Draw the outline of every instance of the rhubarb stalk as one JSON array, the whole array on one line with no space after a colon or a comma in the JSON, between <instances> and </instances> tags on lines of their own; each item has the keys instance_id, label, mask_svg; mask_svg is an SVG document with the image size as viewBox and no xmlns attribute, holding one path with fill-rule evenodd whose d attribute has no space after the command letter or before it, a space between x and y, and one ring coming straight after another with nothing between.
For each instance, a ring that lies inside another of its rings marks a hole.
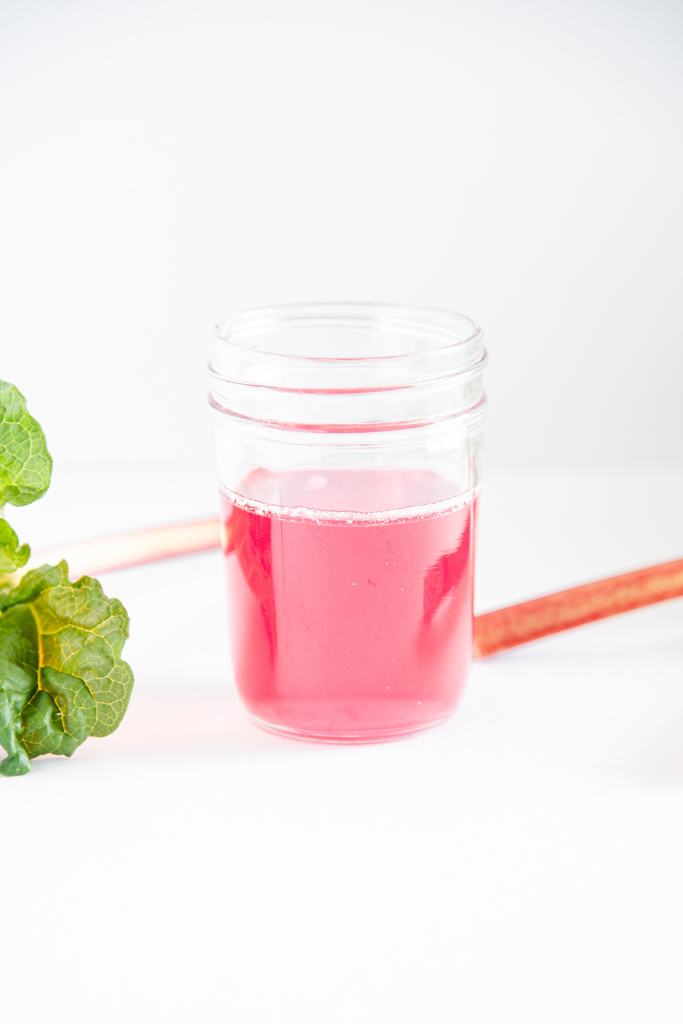
<instances>
[{"instance_id":1,"label":"rhubarb stalk","mask_svg":"<svg viewBox=\"0 0 683 1024\"><path fill-rule=\"evenodd\" d=\"M672 598L683 596L683 558L589 583L476 616L474 628L474 657L487 657L512 647L532 641L548 635Z\"/></svg>"}]
</instances>

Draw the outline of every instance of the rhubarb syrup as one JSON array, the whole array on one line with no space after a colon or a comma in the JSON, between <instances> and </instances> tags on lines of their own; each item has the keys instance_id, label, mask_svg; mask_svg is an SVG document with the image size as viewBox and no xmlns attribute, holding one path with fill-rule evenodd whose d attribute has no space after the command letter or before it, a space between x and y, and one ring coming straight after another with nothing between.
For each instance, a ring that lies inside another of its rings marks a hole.
<instances>
[{"instance_id":1,"label":"rhubarb syrup","mask_svg":"<svg viewBox=\"0 0 683 1024\"><path fill-rule=\"evenodd\" d=\"M236 684L254 720L268 728L304 738L341 742L380 740L418 731L447 717L461 694L471 658L474 506L470 495L451 496L453 488L433 473L414 471L300 471L278 474L260 470L248 475L241 488L249 497L224 492L222 513L230 627Z\"/></svg>"}]
</instances>

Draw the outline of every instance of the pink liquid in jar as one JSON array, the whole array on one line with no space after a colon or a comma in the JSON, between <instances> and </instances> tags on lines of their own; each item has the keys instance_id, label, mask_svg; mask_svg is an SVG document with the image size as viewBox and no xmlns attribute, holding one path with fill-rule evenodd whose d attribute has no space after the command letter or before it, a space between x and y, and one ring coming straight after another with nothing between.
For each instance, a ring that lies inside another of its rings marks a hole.
<instances>
[{"instance_id":1,"label":"pink liquid in jar","mask_svg":"<svg viewBox=\"0 0 683 1024\"><path fill-rule=\"evenodd\" d=\"M223 492L223 531L230 627L236 683L248 711L262 726L303 738L342 742L381 740L417 731L444 719L451 712L463 689L471 656L474 505L469 495L451 496L452 487L433 473L417 471L298 471L280 474L259 470L250 474L241 487L250 498Z\"/></svg>"}]
</instances>

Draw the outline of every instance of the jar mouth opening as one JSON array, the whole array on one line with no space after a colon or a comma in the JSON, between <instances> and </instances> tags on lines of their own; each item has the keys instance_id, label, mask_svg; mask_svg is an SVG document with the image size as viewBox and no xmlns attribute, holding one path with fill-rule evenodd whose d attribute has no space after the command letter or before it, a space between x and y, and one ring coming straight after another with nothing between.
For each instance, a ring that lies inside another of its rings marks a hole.
<instances>
[{"instance_id":1,"label":"jar mouth opening","mask_svg":"<svg viewBox=\"0 0 683 1024\"><path fill-rule=\"evenodd\" d=\"M421 307L349 302L281 305L250 310L218 326L210 365L211 403L215 409L241 418L273 424L343 428L364 432L368 424L395 425L417 424L465 414L483 397L481 378L487 360L482 331L470 318L443 310Z\"/></svg>"},{"instance_id":2,"label":"jar mouth opening","mask_svg":"<svg viewBox=\"0 0 683 1024\"><path fill-rule=\"evenodd\" d=\"M417 356L443 355L476 345L482 339L482 329L469 317L443 309L419 306L407 306L383 303L330 303L284 304L253 308L216 324L215 333L218 340L254 356L285 363L323 367L347 366L370 367L412 360ZM317 332L325 331L343 343L343 349L321 352ZM213 364L212 370L220 377L220 369Z\"/></svg>"}]
</instances>

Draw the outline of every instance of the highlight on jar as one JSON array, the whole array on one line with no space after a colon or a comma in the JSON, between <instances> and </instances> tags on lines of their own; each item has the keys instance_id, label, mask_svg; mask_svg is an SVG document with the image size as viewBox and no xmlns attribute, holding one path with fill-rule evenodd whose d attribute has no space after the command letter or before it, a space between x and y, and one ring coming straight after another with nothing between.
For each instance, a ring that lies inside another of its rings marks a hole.
<instances>
[{"instance_id":1,"label":"highlight on jar","mask_svg":"<svg viewBox=\"0 0 683 1024\"><path fill-rule=\"evenodd\" d=\"M254 722L269 730L303 739L343 743L382 741L419 731L444 720L456 706L465 684L472 655L474 550L480 443L485 404L482 376L487 360L481 329L467 317L441 310L369 304L271 306L242 314L218 327L210 369L221 507L221 531L234 676L240 697Z\"/></svg>"}]
</instances>

